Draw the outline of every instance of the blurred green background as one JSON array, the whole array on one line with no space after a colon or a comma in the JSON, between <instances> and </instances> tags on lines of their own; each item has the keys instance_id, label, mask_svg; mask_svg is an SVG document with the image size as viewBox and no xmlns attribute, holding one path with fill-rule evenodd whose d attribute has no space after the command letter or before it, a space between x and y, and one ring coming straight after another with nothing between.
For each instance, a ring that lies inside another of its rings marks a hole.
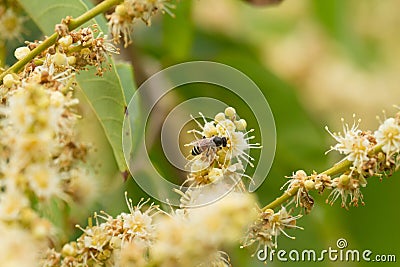
<instances>
[{"instance_id":1,"label":"blurred green background","mask_svg":"<svg viewBox=\"0 0 400 267\"><path fill-rule=\"evenodd\" d=\"M377 1L339 0L285 0L282 4L272 7L256 7L240 0L181 0L176 3L175 19L167 15L155 17L150 28L138 23L133 34L134 45L122 50L119 59L133 63L136 82L139 85L154 73L174 64L194 60L208 60L227 64L245 73L258 85L267 99L274 115L277 133L277 143L275 160L267 178L257 192L261 205L268 203L280 194L279 188L286 181L284 177L299 169L309 172L327 169L340 158L334 153L323 155L334 142L324 128L327 124L332 131L340 131L342 117L351 123L353 113L362 119L361 128L375 130L379 124L375 117L385 109L390 117L398 110L391 106L398 103L400 78L400 15L400 3L396 0ZM305 230L287 231L297 239L291 240L281 235L278 243L280 249L314 249L318 251L331 247L335 249L337 239L346 238L349 249L370 250L375 254L399 254L400 249L398 221L400 217L398 210L400 178L398 174L381 182L376 178L370 179L367 187L362 190L366 204L357 208L343 209L338 202L332 207L324 203L328 195L314 195L316 205L312 213L302 218L298 223ZM161 103L151 127L148 146L153 163L161 173L167 173L176 178L176 182L182 182L186 175L173 168L164 157L159 139L162 122L174 105L193 97L204 96L213 97L235 107L240 116L247 119L250 129L258 127L247 105L236 100L226 91L203 85L198 87L192 85L176 89ZM95 210L104 210L113 215L127 209L122 192L127 190L135 202L147 195L130 178L125 182L117 171L110 148L105 146L97 146L93 161L98 170L98 185L102 198L91 207L74 207L72 211L78 223L85 225L87 217ZM249 256L254 252L250 249L227 248L233 266L264 266L263 262ZM268 262L268 266L368 266L374 263L359 262L325 262ZM100 128L81 134L90 141L104 140ZM84 126L96 120L92 113L82 105L81 110L85 119ZM33 37L37 31L30 23L27 30ZM136 174L146 178L146 169L139 169ZM396 263L375 263L379 265L397 266ZM12 55L8 56L8 64L13 62ZM81 234L76 230L69 238ZM198 111L207 108L199 106ZM93 133L100 133L95 139Z\"/></svg>"}]
</instances>

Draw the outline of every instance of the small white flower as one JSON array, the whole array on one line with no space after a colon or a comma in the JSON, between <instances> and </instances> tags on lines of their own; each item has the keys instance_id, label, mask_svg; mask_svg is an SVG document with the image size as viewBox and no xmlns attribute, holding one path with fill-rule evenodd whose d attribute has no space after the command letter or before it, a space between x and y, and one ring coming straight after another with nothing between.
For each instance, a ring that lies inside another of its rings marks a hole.
<instances>
[{"instance_id":1,"label":"small white flower","mask_svg":"<svg viewBox=\"0 0 400 267\"><path fill-rule=\"evenodd\" d=\"M104 228L105 224L101 224L100 226L95 226L91 228L86 229L85 232L86 235L83 238L83 243L86 248L89 248L94 249L98 251L103 251L104 247L109 241L112 237L107 234L107 232Z\"/></svg>"},{"instance_id":2,"label":"small white flower","mask_svg":"<svg viewBox=\"0 0 400 267\"><path fill-rule=\"evenodd\" d=\"M124 47L127 47L131 42L131 33L133 30L133 26L132 19L126 16L126 14L122 14L121 9L125 9L124 5L122 4L120 5L115 9L121 12L115 12L108 16L107 18L109 19L108 24L110 29L109 30L112 36L115 43L119 43L119 39L121 34L123 35L124 39Z\"/></svg>"},{"instance_id":3,"label":"small white flower","mask_svg":"<svg viewBox=\"0 0 400 267\"><path fill-rule=\"evenodd\" d=\"M353 167L361 174L363 163L369 160L368 153L368 152L370 148L370 143L368 139L364 136L357 136L354 140L353 146L353 150L348 154L347 159L353 162Z\"/></svg>"},{"instance_id":4,"label":"small white flower","mask_svg":"<svg viewBox=\"0 0 400 267\"><path fill-rule=\"evenodd\" d=\"M256 251L263 245L273 248L277 248L277 241L278 237L281 233L291 239L295 238L286 233L286 229L304 229L296 225L297 220L303 216L301 214L293 216L287 211L285 207L282 207L278 212L274 212L271 208L264 211L260 211L258 218L248 230L247 235L244 240L242 247L246 247L251 245L257 242L258 243Z\"/></svg>"},{"instance_id":5,"label":"small white flower","mask_svg":"<svg viewBox=\"0 0 400 267\"><path fill-rule=\"evenodd\" d=\"M393 118L388 118L382 123L378 129L374 134L377 141L378 145L382 145L382 151L384 152L390 157L392 154L397 153L400 151L400 127L396 120Z\"/></svg>"},{"instance_id":6,"label":"small white flower","mask_svg":"<svg viewBox=\"0 0 400 267\"><path fill-rule=\"evenodd\" d=\"M55 169L51 167L46 164L32 164L27 167L25 171L30 187L35 194L39 197L44 199L48 199L53 196L62 197L62 190L60 180L60 175Z\"/></svg>"},{"instance_id":7,"label":"small white flower","mask_svg":"<svg viewBox=\"0 0 400 267\"><path fill-rule=\"evenodd\" d=\"M218 131L213 121L207 122L207 121L204 115L200 112L199 113L203 121L204 125L204 126L195 118L191 115L190 114L191 117L199 127L200 127L201 131L193 129L193 130L188 131L188 133L192 133L200 135L200 137L203 137L210 138L210 137L218 135Z\"/></svg>"},{"instance_id":8,"label":"small white flower","mask_svg":"<svg viewBox=\"0 0 400 267\"><path fill-rule=\"evenodd\" d=\"M334 188L328 197L325 203L329 203L331 206L340 196L341 200L341 206L347 209L348 200L350 197L350 205L358 206L359 200L363 206L364 204L363 199L363 195L361 192L360 187L365 186L365 184L362 184L359 179L353 178L344 174L339 177L332 179L332 186Z\"/></svg>"},{"instance_id":9,"label":"small white flower","mask_svg":"<svg viewBox=\"0 0 400 267\"><path fill-rule=\"evenodd\" d=\"M188 217L193 229L197 229L206 233L210 233L207 240L210 244L227 243L236 243L242 236L247 227L256 219L257 215L254 198L251 194L236 192L233 191L217 201L205 206L188 210Z\"/></svg>"},{"instance_id":10,"label":"small white flower","mask_svg":"<svg viewBox=\"0 0 400 267\"><path fill-rule=\"evenodd\" d=\"M123 223L123 227L127 230L127 233L133 235L131 236L136 236L146 238L153 229L152 220L151 216L145 213L143 213L139 210L134 210L133 213L127 214L122 214Z\"/></svg>"},{"instance_id":11,"label":"small white flower","mask_svg":"<svg viewBox=\"0 0 400 267\"><path fill-rule=\"evenodd\" d=\"M16 39L20 40L23 32L24 32L23 25L23 24L26 19L18 14L16 14L13 10L9 8L6 12L0 15L0 40L11 40Z\"/></svg>"},{"instance_id":12,"label":"small white flower","mask_svg":"<svg viewBox=\"0 0 400 267\"><path fill-rule=\"evenodd\" d=\"M11 220L9 221L18 220L19 218L20 212L21 212L23 208L25 208L29 206L29 202L25 195L24 195L15 188L14 189L12 185L11 187L7 187L6 191L4 193L0 193L0 219L6 221Z\"/></svg>"},{"instance_id":13,"label":"small white flower","mask_svg":"<svg viewBox=\"0 0 400 267\"><path fill-rule=\"evenodd\" d=\"M335 150L342 154L347 156L342 160L348 160L353 162L353 168L357 170L360 173L362 170L363 163L369 160L368 153L371 148L371 144L368 138L368 135L364 134L358 127L360 120L358 123L354 122L350 129L349 125L344 123L342 118L343 128L343 133L333 133L329 131L328 127L325 128L329 133L338 143L330 148L326 153Z\"/></svg>"},{"instance_id":14,"label":"small white flower","mask_svg":"<svg viewBox=\"0 0 400 267\"><path fill-rule=\"evenodd\" d=\"M141 200L136 206L133 206L132 200L127 197L127 192L125 195L126 203L129 209L130 213L123 213L116 218L123 221L124 238L122 238L130 241L134 239L143 241L150 245L153 238L154 227L153 222L152 216L156 214L158 210L158 207L152 204L144 211L140 210L147 204L149 200L145 201Z\"/></svg>"}]
</instances>

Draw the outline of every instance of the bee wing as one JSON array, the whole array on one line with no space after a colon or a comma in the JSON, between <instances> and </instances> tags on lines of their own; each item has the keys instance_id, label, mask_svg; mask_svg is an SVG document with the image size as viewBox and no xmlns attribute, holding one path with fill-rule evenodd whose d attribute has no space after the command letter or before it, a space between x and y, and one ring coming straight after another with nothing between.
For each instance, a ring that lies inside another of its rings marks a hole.
<instances>
[{"instance_id":1,"label":"bee wing","mask_svg":"<svg viewBox=\"0 0 400 267\"><path fill-rule=\"evenodd\" d=\"M204 139L198 139L193 141L189 143L184 145L185 146L199 147L206 148L213 145L214 144L211 139L207 138L202 138Z\"/></svg>"}]
</instances>

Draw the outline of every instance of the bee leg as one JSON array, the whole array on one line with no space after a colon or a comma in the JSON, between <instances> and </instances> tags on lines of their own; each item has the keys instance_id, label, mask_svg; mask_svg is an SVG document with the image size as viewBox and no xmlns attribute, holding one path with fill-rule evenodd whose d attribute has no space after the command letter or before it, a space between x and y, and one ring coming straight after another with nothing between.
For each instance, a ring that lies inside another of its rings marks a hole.
<instances>
[{"instance_id":1,"label":"bee leg","mask_svg":"<svg viewBox=\"0 0 400 267\"><path fill-rule=\"evenodd\" d=\"M210 148L208 148L206 152L206 157L208 158L210 154Z\"/></svg>"}]
</instances>

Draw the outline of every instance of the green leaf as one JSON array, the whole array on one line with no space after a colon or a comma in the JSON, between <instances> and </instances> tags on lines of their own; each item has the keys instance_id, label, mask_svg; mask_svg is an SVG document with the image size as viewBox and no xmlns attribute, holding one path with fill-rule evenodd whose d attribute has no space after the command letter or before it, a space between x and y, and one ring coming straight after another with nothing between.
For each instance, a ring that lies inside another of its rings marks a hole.
<instances>
[{"instance_id":1,"label":"green leaf","mask_svg":"<svg viewBox=\"0 0 400 267\"><path fill-rule=\"evenodd\" d=\"M136 88L137 88L135 82L133 74L134 74L133 68L131 64L127 63L118 62L117 64L116 62L116 71L120 78L122 87L124 92L125 100L125 102L129 104L130 101L135 92Z\"/></svg>"},{"instance_id":2,"label":"green leaf","mask_svg":"<svg viewBox=\"0 0 400 267\"><path fill-rule=\"evenodd\" d=\"M102 78L95 75L95 71L92 67L89 71L81 71L77 77L78 85L82 90L98 118L100 123L111 146L120 171L122 172L126 170L126 166L122 148L122 129L124 114L126 103L124 94L120 79L114 66L111 70L105 72ZM63 2L56 0L38 1L40 0L19 0L20 4L45 35L51 35L54 31L54 26L67 16L77 17L87 11L88 7L80 0L71 0ZM96 20L92 20L84 25L98 24L100 30L105 30L105 21L104 17L100 16ZM114 61L110 58L108 62L114 65Z\"/></svg>"},{"instance_id":3,"label":"green leaf","mask_svg":"<svg viewBox=\"0 0 400 267\"><path fill-rule=\"evenodd\" d=\"M123 139L123 144L125 151L125 156L128 161L132 159L138 145L139 141L141 141L140 131L139 131L141 123L141 112L139 98L133 98L134 103L130 103L130 102L136 90L136 85L134 79L133 72L133 68L131 64L118 62L116 65L116 69L118 74L121 79L122 87L124 91L125 99L129 106L129 115L127 107L125 114L126 118L123 130L123 134L127 137Z\"/></svg>"},{"instance_id":4,"label":"green leaf","mask_svg":"<svg viewBox=\"0 0 400 267\"><path fill-rule=\"evenodd\" d=\"M183 61L189 54L192 47L194 29L192 21L187 18L191 16L192 1L181 1L173 11L176 17L167 16L163 16L163 44L164 53L169 60L179 61Z\"/></svg>"},{"instance_id":5,"label":"green leaf","mask_svg":"<svg viewBox=\"0 0 400 267\"><path fill-rule=\"evenodd\" d=\"M111 71L106 71L102 77L97 77L95 74L95 69L91 69L88 71L82 71L76 78L88 101L94 110L104 130L108 140L113 149L114 155L120 171L126 171L126 166L122 148L122 123L123 125L124 112L126 105L119 77L116 73L114 66Z\"/></svg>"},{"instance_id":6,"label":"green leaf","mask_svg":"<svg viewBox=\"0 0 400 267\"><path fill-rule=\"evenodd\" d=\"M68 16L75 18L79 16L88 10L87 6L83 2L79 0L73 0L63 1L51 0L47 1L39 0L18 0L19 4L23 7L25 11L29 16L36 24L42 31L46 35L51 35L54 31L56 24L60 23L62 19ZM84 25L85 26L95 23L93 19Z\"/></svg>"}]
</instances>

